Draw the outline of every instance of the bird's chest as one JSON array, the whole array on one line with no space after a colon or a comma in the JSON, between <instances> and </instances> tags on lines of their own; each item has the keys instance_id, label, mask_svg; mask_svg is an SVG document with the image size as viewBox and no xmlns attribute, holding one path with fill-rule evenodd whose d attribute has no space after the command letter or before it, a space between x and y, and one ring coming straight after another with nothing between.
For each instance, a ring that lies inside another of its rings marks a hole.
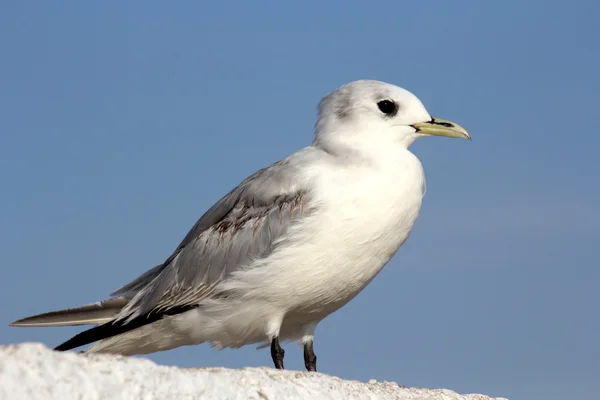
<instances>
[{"instance_id":1,"label":"bird's chest","mask_svg":"<svg viewBox=\"0 0 600 400\"><path fill-rule=\"evenodd\" d=\"M301 304L294 304L292 314L317 320L337 310L353 298L372 280L406 240L418 215L423 195L424 181L422 170L419 163L393 170L365 170L357 169L345 171L322 181L319 188L320 198L315 199L320 203L319 211L314 214L308 223L315 225L304 230L311 233L298 249L289 249L294 263L284 268L292 275L289 280L294 285L284 285L286 298L293 292L303 299Z\"/></svg>"},{"instance_id":2,"label":"bird's chest","mask_svg":"<svg viewBox=\"0 0 600 400\"><path fill-rule=\"evenodd\" d=\"M315 238L323 248L321 254L331 255L320 260L320 277L322 284L332 289L328 292L332 297L332 301L343 303L364 288L391 258L407 238L419 213L424 190L424 175L418 159L416 163L401 166L396 169L380 171L355 169L329 180L327 188L323 190L322 210L320 221L321 226L319 237Z\"/></svg>"},{"instance_id":3,"label":"bird's chest","mask_svg":"<svg viewBox=\"0 0 600 400\"><path fill-rule=\"evenodd\" d=\"M330 194L326 212L329 216L330 231L355 258L364 258L373 257L389 259L406 239L418 215L423 197L424 177L419 168L396 171L387 171L377 175L371 172L355 171L350 180L346 179L346 185L331 185L336 195Z\"/></svg>"}]
</instances>

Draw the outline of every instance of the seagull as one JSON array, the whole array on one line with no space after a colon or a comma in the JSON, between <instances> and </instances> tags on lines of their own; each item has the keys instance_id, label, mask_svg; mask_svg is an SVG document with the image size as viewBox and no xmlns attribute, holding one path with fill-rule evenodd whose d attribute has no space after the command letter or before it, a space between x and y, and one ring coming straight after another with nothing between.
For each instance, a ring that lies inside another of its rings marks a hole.
<instances>
[{"instance_id":1,"label":"seagull","mask_svg":"<svg viewBox=\"0 0 600 400\"><path fill-rule=\"evenodd\" d=\"M308 371L316 371L316 357L313 346L315 329L320 321L349 302L369 284L406 241L418 216L426 189L424 172L420 160L407 149L417 139L428 135L472 140L466 130L454 122L432 117L417 97L407 90L381 81L359 80L343 85L320 100L312 144L249 176L206 211L168 258L111 294L109 299L75 308L45 313L12 322L12 326L27 327L95 325L57 346L54 350L63 351L91 344L83 353L108 353L124 355L146 354L207 342L218 348L235 348L258 343L260 348L270 347L274 368L283 369L284 351L279 342L294 341L303 346L305 366Z\"/></svg>"}]
</instances>

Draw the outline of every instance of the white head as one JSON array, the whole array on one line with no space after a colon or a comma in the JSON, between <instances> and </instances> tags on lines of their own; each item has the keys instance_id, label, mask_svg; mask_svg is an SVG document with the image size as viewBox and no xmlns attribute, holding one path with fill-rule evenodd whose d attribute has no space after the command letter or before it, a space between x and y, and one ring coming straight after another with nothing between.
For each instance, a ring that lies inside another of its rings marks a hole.
<instances>
[{"instance_id":1,"label":"white head","mask_svg":"<svg viewBox=\"0 0 600 400\"><path fill-rule=\"evenodd\" d=\"M384 82L369 80L359 80L347 84L330 93L322 99L319 105L319 113L313 145L321 147L333 154L344 155L356 154L363 158L378 158L388 154L393 155L395 150L408 148L418 137L433 135L471 139L465 129L454 123L431 117L419 99L407 90Z\"/></svg>"}]
</instances>

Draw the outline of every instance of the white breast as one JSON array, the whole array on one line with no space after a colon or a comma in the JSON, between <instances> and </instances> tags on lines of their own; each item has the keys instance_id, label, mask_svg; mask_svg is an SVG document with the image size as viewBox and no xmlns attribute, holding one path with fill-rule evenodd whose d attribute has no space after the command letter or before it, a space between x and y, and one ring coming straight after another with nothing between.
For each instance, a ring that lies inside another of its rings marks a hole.
<instances>
[{"instance_id":1,"label":"white breast","mask_svg":"<svg viewBox=\"0 0 600 400\"><path fill-rule=\"evenodd\" d=\"M415 156L407 151L387 166L373 166L359 165L352 167L326 164L318 166L300 179L310 179L315 190L310 199L318 203L317 211L289 229L283 244L267 257L256 261L248 268L238 272L235 280L226 281L227 288L238 291L239 298L230 301L226 298L204 302L203 306L176 319L177 329L185 333L191 343L211 341L221 346L239 346L264 340L277 331L284 338L300 338L304 325L316 323L344 305L360 292L377 274L407 238L418 215L424 190L424 177L421 165Z\"/></svg>"},{"instance_id":2,"label":"white breast","mask_svg":"<svg viewBox=\"0 0 600 400\"><path fill-rule=\"evenodd\" d=\"M406 240L418 215L424 191L424 174L419 160L406 149L406 154L395 160L394 165L380 166L360 165L346 168L334 167L321 169L315 176L317 187L314 200L320 204L319 210L289 232L294 238L294 245L282 247L265 260L269 265L269 276L261 276L261 293L279 303L286 303L289 309L299 313L329 314L345 304L370 282Z\"/></svg>"}]
</instances>

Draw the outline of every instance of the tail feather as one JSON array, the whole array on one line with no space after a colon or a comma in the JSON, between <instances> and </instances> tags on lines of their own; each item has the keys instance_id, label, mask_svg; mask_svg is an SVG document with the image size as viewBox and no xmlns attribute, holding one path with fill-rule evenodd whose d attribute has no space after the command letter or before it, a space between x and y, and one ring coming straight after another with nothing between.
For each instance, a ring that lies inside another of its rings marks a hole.
<instances>
[{"instance_id":1,"label":"tail feather","mask_svg":"<svg viewBox=\"0 0 600 400\"><path fill-rule=\"evenodd\" d=\"M70 326L94 324L101 324L112 320L130 300L120 297L118 297L100 302L90 304L79 307L49 312L21 319L9 324L10 326L21 327L37 327L60 326Z\"/></svg>"},{"instance_id":2,"label":"tail feather","mask_svg":"<svg viewBox=\"0 0 600 400\"><path fill-rule=\"evenodd\" d=\"M160 320L165 317L179 314L188 311L197 307L197 305L188 305L184 306L180 306L158 312L151 312L135 318L129 321L123 319L117 320L111 320L100 325L93 327L74 336L70 339L56 347L54 350L61 351L69 350L101 340L107 339L133 330Z\"/></svg>"},{"instance_id":3,"label":"tail feather","mask_svg":"<svg viewBox=\"0 0 600 400\"><path fill-rule=\"evenodd\" d=\"M56 347L55 350L64 351L124 334L161 320L166 317L183 313L197 307L197 305L191 305L177 306L163 310L153 310L130 320L126 319L117 319L118 315L131 300L121 297L115 298L74 308L50 312L29 317L14 322L8 325L19 327L74 326L92 324L96 326L82 332ZM167 341L158 347L168 348L172 347L172 341ZM99 345L95 351L101 351L105 346ZM116 348L120 348L118 344L119 340L115 340ZM146 333L153 331L148 328ZM137 349L132 353L131 354L137 354ZM111 351L107 347L106 351Z\"/></svg>"}]
</instances>

